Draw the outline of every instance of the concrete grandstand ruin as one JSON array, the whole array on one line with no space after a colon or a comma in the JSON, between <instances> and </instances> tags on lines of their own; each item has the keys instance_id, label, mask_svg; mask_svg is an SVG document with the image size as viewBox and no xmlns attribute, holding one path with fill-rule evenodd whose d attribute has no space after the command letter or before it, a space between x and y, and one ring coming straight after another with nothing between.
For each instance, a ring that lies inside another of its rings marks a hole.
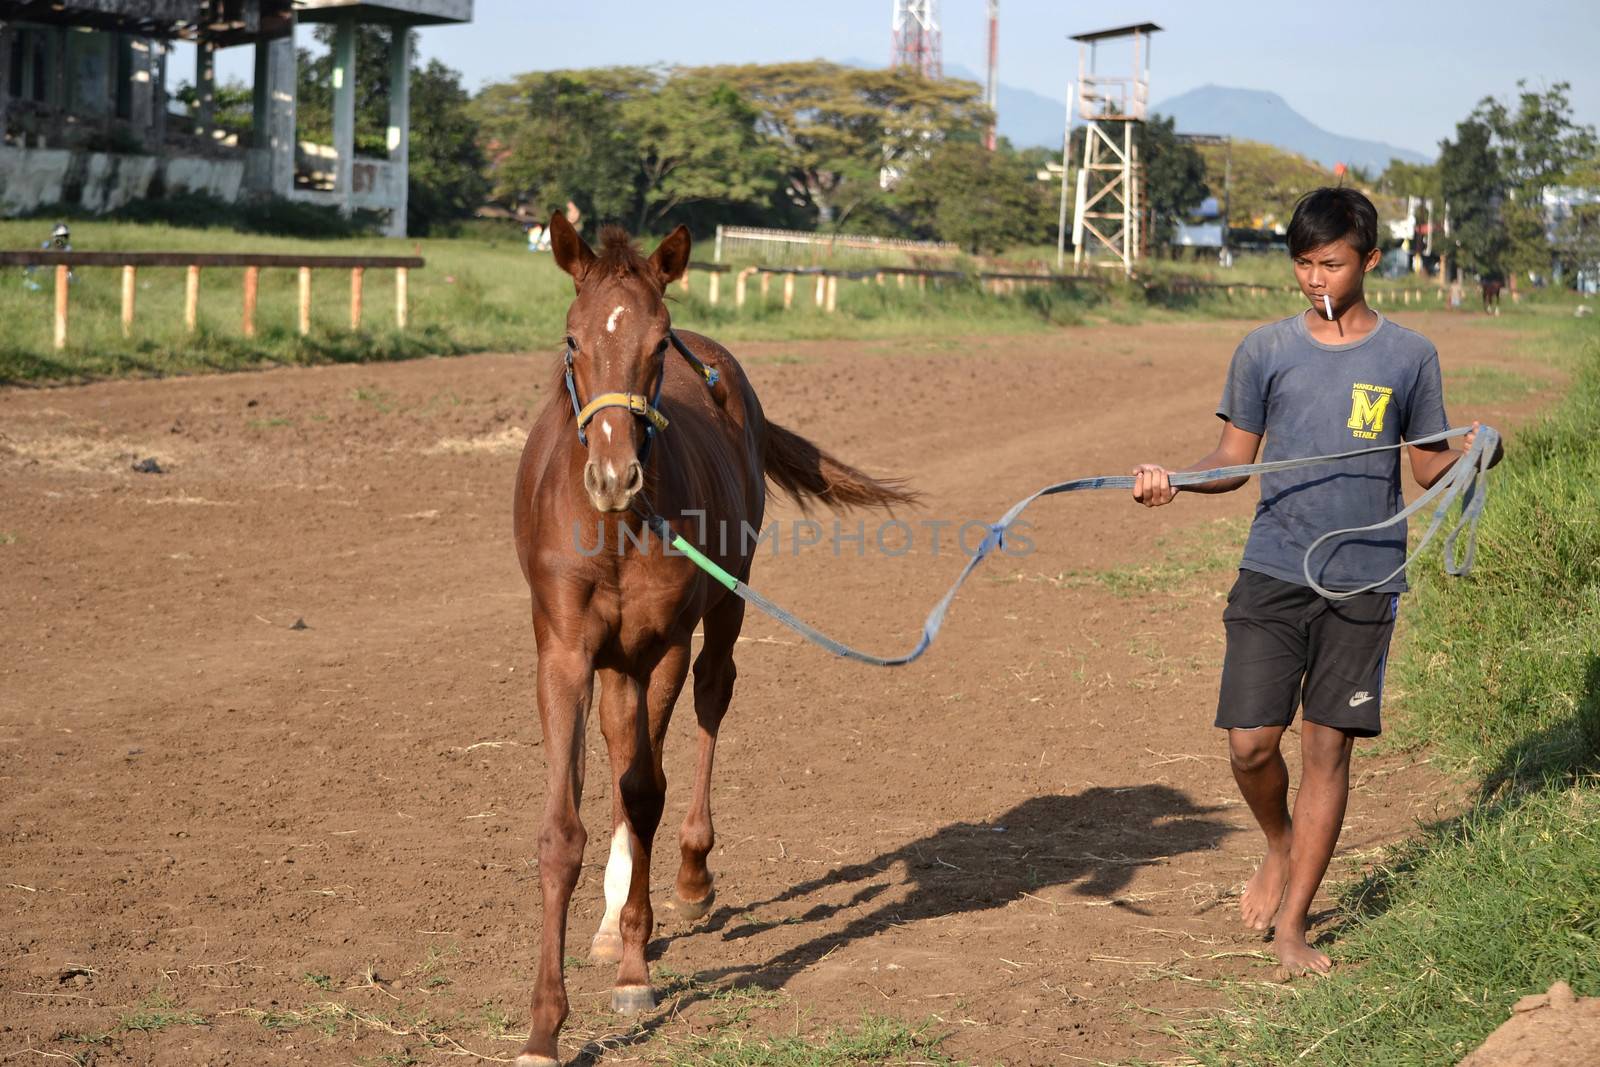
<instances>
[{"instance_id":1,"label":"concrete grandstand ruin","mask_svg":"<svg viewBox=\"0 0 1600 1067\"><path fill-rule=\"evenodd\" d=\"M16 214L61 202L104 213L141 198L196 191L227 200L275 196L335 206L346 214L363 208L383 213L388 235L405 234L409 145L410 29L471 21L473 0L0 0L0 214ZM385 157L359 156L355 149L355 28L374 23L390 28L389 116ZM298 63L294 34L298 23L333 24L333 144L320 146L299 140L296 119ZM223 130L214 122L216 53L234 47L253 47L252 121L245 132ZM194 104L184 113L172 113L168 66L175 41L194 44Z\"/></svg>"}]
</instances>

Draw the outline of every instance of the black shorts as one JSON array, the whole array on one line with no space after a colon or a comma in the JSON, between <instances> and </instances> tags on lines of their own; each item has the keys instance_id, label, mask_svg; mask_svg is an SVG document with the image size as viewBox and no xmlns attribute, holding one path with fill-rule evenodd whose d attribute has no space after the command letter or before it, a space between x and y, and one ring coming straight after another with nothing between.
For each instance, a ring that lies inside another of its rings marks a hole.
<instances>
[{"instance_id":1,"label":"black shorts","mask_svg":"<svg viewBox=\"0 0 1600 1067\"><path fill-rule=\"evenodd\" d=\"M1215 726L1226 729L1286 726L1292 722L1297 706L1303 705L1306 720L1361 736L1376 736L1381 732L1380 707L1387 653L1396 614L1398 593L1367 593L1338 602L1325 599L1306 587L1251 570L1241 570L1223 615L1226 632L1226 650Z\"/></svg>"}]
</instances>

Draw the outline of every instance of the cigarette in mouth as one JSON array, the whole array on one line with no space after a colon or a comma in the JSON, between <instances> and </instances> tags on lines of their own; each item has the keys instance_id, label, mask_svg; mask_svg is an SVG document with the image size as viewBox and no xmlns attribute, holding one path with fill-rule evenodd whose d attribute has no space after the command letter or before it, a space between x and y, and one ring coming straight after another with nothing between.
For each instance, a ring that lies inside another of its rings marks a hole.
<instances>
[{"instance_id":1,"label":"cigarette in mouth","mask_svg":"<svg viewBox=\"0 0 1600 1067\"><path fill-rule=\"evenodd\" d=\"M1331 304L1331 300L1328 294L1324 294L1323 299L1326 317L1331 322L1334 318L1333 310Z\"/></svg>"}]
</instances>

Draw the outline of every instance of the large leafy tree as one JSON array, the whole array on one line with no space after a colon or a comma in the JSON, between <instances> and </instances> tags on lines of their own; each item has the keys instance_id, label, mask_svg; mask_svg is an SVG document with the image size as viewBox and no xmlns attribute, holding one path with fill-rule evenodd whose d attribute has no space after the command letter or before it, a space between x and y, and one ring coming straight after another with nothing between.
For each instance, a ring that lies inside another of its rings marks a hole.
<instances>
[{"instance_id":1,"label":"large leafy tree","mask_svg":"<svg viewBox=\"0 0 1600 1067\"><path fill-rule=\"evenodd\" d=\"M700 72L735 86L760 114L758 128L778 146L790 197L815 211L819 224L830 229L844 224L851 212L882 197L885 174L891 180L929 152L941 139L979 132L989 119L977 85L959 81L926 79L911 71L864 69L817 61L772 65L705 68Z\"/></svg>"},{"instance_id":2,"label":"large leafy tree","mask_svg":"<svg viewBox=\"0 0 1600 1067\"><path fill-rule=\"evenodd\" d=\"M758 113L735 88L722 80L692 71L675 72L658 90L635 94L623 101L619 117L628 132L637 157L640 191L635 229L642 231L681 209L694 204L751 205L767 201L777 180L778 157L774 147L757 129Z\"/></svg>"},{"instance_id":3,"label":"large leafy tree","mask_svg":"<svg viewBox=\"0 0 1600 1067\"><path fill-rule=\"evenodd\" d=\"M1144 170L1146 198L1152 221L1150 237L1152 248L1168 249L1177 225L1183 217L1194 211L1210 193L1206 180L1207 170L1205 159L1195 146L1180 141L1175 131L1175 119L1154 114L1150 120L1139 124L1136 133L1140 162Z\"/></svg>"},{"instance_id":4,"label":"large leafy tree","mask_svg":"<svg viewBox=\"0 0 1600 1067\"><path fill-rule=\"evenodd\" d=\"M1552 252L1545 229L1544 191L1595 154L1597 142L1594 128L1573 122L1567 83L1559 82L1543 92L1534 92L1521 81L1516 99L1508 103L1486 96L1467 119L1458 124L1455 139L1441 142L1440 183L1452 217L1452 243L1458 248L1464 265L1485 274L1511 274L1548 269Z\"/></svg>"},{"instance_id":5,"label":"large leafy tree","mask_svg":"<svg viewBox=\"0 0 1600 1067\"><path fill-rule=\"evenodd\" d=\"M472 104L490 160L493 196L543 214L572 200L589 219L623 220L631 217L639 195L637 155L623 116L627 100L658 88L660 74L645 67L615 67L531 73L485 87Z\"/></svg>"},{"instance_id":6,"label":"large leafy tree","mask_svg":"<svg viewBox=\"0 0 1600 1067\"><path fill-rule=\"evenodd\" d=\"M1030 163L1005 147L991 152L973 138L942 141L910 169L896 191L895 200L918 233L958 244L972 253L994 252L1018 243L1040 239L1041 205L1053 187L1039 182Z\"/></svg>"}]
</instances>

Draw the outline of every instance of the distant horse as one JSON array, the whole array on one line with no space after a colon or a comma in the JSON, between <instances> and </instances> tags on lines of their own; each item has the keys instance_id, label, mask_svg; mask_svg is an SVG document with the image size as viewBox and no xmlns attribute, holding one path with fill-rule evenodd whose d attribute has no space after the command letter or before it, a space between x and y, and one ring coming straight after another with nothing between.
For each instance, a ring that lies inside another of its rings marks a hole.
<instances>
[{"instance_id":1,"label":"distant horse","mask_svg":"<svg viewBox=\"0 0 1600 1067\"><path fill-rule=\"evenodd\" d=\"M706 915L715 894L706 858L713 845L709 782L717 734L730 701L736 673L733 654L745 603L679 553L664 551L657 515L736 578L747 580L755 547L743 532L762 526L767 478L802 504L812 498L834 508L885 507L915 499L899 482L872 479L766 418L745 373L727 350L705 336L673 332L663 290L687 269L691 238L681 225L646 259L616 227L603 230L601 252L593 251L559 212L549 227L554 261L574 279L576 297L566 316L567 352L520 460L514 496L514 534L522 569L530 588L538 656L537 693L547 771L546 803L538 853L544 926L527 1043L518 1067L548 1067L556 1062L558 1032L569 1012L563 972L568 905L580 871L587 836L579 814L585 767L585 727L596 673L600 680L599 718L612 774L612 837L604 883L605 913L591 946L591 958L619 962L611 1008L629 1014L655 1006L644 952L654 924L648 883L652 846L664 805L663 745L668 721L689 669L692 634L703 625L703 647L694 661L694 700L699 739L694 791L681 832L674 906L690 920Z\"/></svg>"},{"instance_id":2,"label":"distant horse","mask_svg":"<svg viewBox=\"0 0 1600 1067\"><path fill-rule=\"evenodd\" d=\"M1480 279L1483 306L1486 313L1498 316L1500 296L1505 284L1501 276L1497 274L1490 274Z\"/></svg>"}]
</instances>

